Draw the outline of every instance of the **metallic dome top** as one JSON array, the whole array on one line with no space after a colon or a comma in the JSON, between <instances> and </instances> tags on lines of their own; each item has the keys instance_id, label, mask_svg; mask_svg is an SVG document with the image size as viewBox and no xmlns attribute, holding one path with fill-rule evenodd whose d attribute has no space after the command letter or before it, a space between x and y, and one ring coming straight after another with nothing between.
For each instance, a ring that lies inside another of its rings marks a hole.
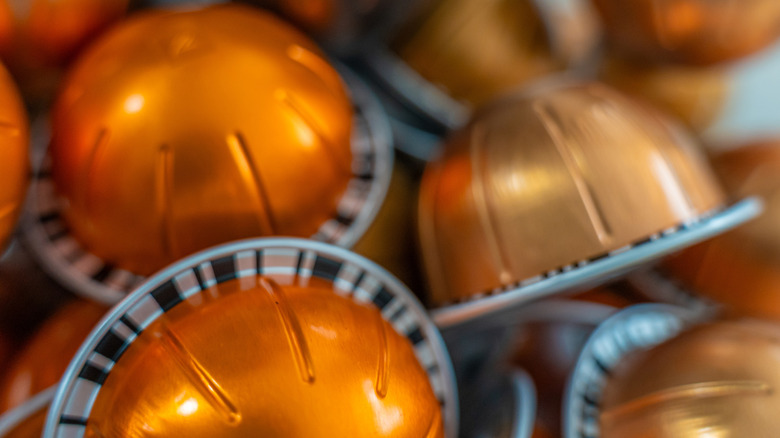
<instances>
[{"instance_id":1,"label":"metallic dome top","mask_svg":"<svg viewBox=\"0 0 780 438\"><path fill-rule=\"evenodd\" d=\"M696 219L724 205L724 196L693 139L670 121L601 84L554 84L501 100L477 113L471 122L447 141L443 156L426 169L421 190L419 209L419 233L426 271L436 305L462 300L485 293L513 289L521 282L544 276L547 272L572 268L579 263L625 250L665 231Z\"/></svg>"}]
</instances>

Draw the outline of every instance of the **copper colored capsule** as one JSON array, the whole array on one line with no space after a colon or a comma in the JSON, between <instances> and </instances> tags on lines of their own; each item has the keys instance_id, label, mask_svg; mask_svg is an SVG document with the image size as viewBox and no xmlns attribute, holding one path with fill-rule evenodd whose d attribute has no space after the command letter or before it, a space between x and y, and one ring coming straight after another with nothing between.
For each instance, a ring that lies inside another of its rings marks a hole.
<instances>
[{"instance_id":1,"label":"copper colored capsule","mask_svg":"<svg viewBox=\"0 0 780 438\"><path fill-rule=\"evenodd\" d=\"M0 64L0 255L3 252L18 218L21 212L28 180L29 166L28 152L29 130L26 111L12 79L8 72Z\"/></svg>"},{"instance_id":2,"label":"copper colored capsule","mask_svg":"<svg viewBox=\"0 0 780 438\"><path fill-rule=\"evenodd\" d=\"M531 79L540 77L560 68L552 53L544 26L532 2L527 0L477 0L435 1L428 11L405 29L393 44L394 49L403 61L423 77L440 87L454 99L477 105L484 103L499 93Z\"/></svg>"},{"instance_id":3,"label":"copper colored capsule","mask_svg":"<svg viewBox=\"0 0 780 438\"><path fill-rule=\"evenodd\" d=\"M603 19L605 32L611 46L623 54L640 61L672 61L699 64L709 64L741 57L756 51L770 44L780 36L780 3L772 0L593 0Z\"/></svg>"},{"instance_id":4,"label":"copper colored capsule","mask_svg":"<svg viewBox=\"0 0 780 438\"><path fill-rule=\"evenodd\" d=\"M52 89L61 68L94 37L125 14L130 0L28 0L24 1L2 0L0 4L0 55L17 78L26 94L39 95Z\"/></svg>"},{"instance_id":5,"label":"copper colored capsule","mask_svg":"<svg viewBox=\"0 0 780 438\"><path fill-rule=\"evenodd\" d=\"M40 393L21 406L0 415L0 437L5 438L41 438L48 409L56 388L52 387Z\"/></svg>"},{"instance_id":6,"label":"copper colored capsule","mask_svg":"<svg viewBox=\"0 0 780 438\"><path fill-rule=\"evenodd\" d=\"M736 196L747 194L762 196L765 203L765 213L754 221L734 230L690 248L666 260L663 265L664 270L693 292L713 300L725 306L727 312L780 319L780 272L780 224L780 142L766 142L724 152L714 157L713 164L731 195Z\"/></svg>"},{"instance_id":7,"label":"copper colored capsule","mask_svg":"<svg viewBox=\"0 0 780 438\"><path fill-rule=\"evenodd\" d=\"M460 300L483 293L514 288L522 281L537 278L548 272L580 263L647 239L665 229L690 221L723 205L724 199L707 163L691 137L664 117L603 85L595 84L559 84L505 98L475 115L471 123L448 139L441 159L427 167L421 189L419 209L419 230L422 252L434 303L439 304Z\"/></svg>"},{"instance_id":8,"label":"copper colored capsule","mask_svg":"<svg viewBox=\"0 0 780 438\"><path fill-rule=\"evenodd\" d=\"M780 401L780 376L777 372L780 361L780 328L772 323L746 320L709 323L696 327L657 347L629 355L613 370L605 387L600 420L602 438L629 437L763 437L774 436L780 428L777 412Z\"/></svg>"},{"instance_id":9,"label":"copper colored capsule","mask_svg":"<svg viewBox=\"0 0 780 438\"><path fill-rule=\"evenodd\" d=\"M340 76L308 38L271 15L241 5L221 5L194 11L144 13L116 27L90 48L73 68L54 108L50 151L55 187L65 205L63 215L77 241L100 258L134 273L146 275L186 255L216 244L252 236L277 235L312 237L324 223L336 216L338 203L352 177L350 140L353 110Z\"/></svg>"},{"instance_id":10,"label":"copper colored capsule","mask_svg":"<svg viewBox=\"0 0 780 438\"><path fill-rule=\"evenodd\" d=\"M724 70L717 67L704 68L673 65L644 66L624 61L614 57L607 59L603 65L599 76L601 80L630 95L644 100L677 117L696 132L700 132L715 122L723 110L731 89L731 85Z\"/></svg>"},{"instance_id":11,"label":"copper colored capsule","mask_svg":"<svg viewBox=\"0 0 780 438\"><path fill-rule=\"evenodd\" d=\"M78 300L65 305L45 322L27 344L15 357L8 370L0 381L0 411L11 409L24 403L36 394L57 383L81 344L106 311L106 307L88 301Z\"/></svg>"}]
</instances>

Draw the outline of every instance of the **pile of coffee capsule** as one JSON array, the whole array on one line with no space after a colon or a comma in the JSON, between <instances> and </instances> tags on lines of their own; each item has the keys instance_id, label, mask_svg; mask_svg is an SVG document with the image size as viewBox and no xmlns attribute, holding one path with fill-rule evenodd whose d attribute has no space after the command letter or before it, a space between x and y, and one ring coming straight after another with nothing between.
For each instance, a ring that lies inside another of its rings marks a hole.
<instances>
[{"instance_id":1,"label":"pile of coffee capsule","mask_svg":"<svg viewBox=\"0 0 780 438\"><path fill-rule=\"evenodd\" d=\"M780 74L766 59L780 58L780 1L761 0L0 0L0 262L0 438L221 437L564 438L763 438L780 436L780 183L780 134L756 129L751 113L780 122L780 107L770 102L776 80L750 101L750 78Z\"/></svg>"}]
</instances>

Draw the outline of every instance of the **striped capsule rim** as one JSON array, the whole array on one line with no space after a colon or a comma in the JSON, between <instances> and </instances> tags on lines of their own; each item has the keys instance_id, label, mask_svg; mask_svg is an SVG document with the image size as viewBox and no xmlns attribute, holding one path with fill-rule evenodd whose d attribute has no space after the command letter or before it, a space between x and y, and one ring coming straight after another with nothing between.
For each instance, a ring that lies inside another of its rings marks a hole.
<instances>
[{"instance_id":1,"label":"striped capsule rim","mask_svg":"<svg viewBox=\"0 0 780 438\"><path fill-rule=\"evenodd\" d=\"M690 221L652 235L642 240L610 252L554 269L538 276L475 295L464 301L446 305L431 311L434 320L441 330L472 330L474 326L487 324L491 321L519 311L519 307L533 300L549 296L596 286L658 258L729 230L759 215L763 209L763 204L759 198L749 197L721 210L708 212Z\"/></svg>"},{"instance_id":2,"label":"striped capsule rim","mask_svg":"<svg viewBox=\"0 0 780 438\"><path fill-rule=\"evenodd\" d=\"M385 270L367 259L340 247L309 240L289 238L267 238L246 240L213 248L187 258L154 275L119 304L103 319L86 340L64 374L47 419L44 436L50 438L83 437L94 401L113 366L143 330L179 303L217 284L236 279L251 279L258 275L270 276L280 284L290 284L293 280L303 284L313 277L329 281L334 293L376 307L397 332L409 339L421 365L426 372L434 392L441 405L447 437L456 437L458 424L458 402L453 368L442 338L416 297L398 280Z\"/></svg>"},{"instance_id":3,"label":"striped capsule rim","mask_svg":"<svg viewBox=\"0 0 780 438\"><path fill-rule=\"evenodd\" d=\"M52 178L50 157L45 153L38 169L34 173L22 233L28 245L45 270L64 286L79 295L107 304L115 304L146 279L144 277L120 268L100 258L83 247L71 232L62 216L63 206L56 195ZM317 240L350 248L360 239L373 221L383 202L390 183L394 158L393 153L391 128L383 109L366 84L343 66L336 66L347 83L354 110L353 131L351 137L353 160L351 167L353 174L346 191L339 202L335 216L325 222L311 238ZM36 135L42 142L48 142L49 135Z\"/></svg>"},{"instance_id":4,"label":"striped capsule rim","mask_svg":"<svg viewBox=\"0 0 780 438\"><path fill-rule=\"evenodd\" d=\"M603 322L592 334L583 348L568 383L564 398L563 415L564 438L596 438L600 436L599 422L600 408L603 391L612 372L624 357L635 351L647 349L662 343L676 336L687 328L704 319L706 314L681 307L665 304L652 303L635 305L620 311Z\"/></svg>"}]
</instances>

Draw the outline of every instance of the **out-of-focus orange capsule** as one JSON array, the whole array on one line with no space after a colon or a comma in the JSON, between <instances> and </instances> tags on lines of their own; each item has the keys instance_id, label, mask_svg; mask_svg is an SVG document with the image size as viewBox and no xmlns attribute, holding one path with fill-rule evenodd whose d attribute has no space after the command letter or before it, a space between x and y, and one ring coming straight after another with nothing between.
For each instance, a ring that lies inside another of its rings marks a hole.
<instances>
[{"instance_id":1,"label":"out-of-focus orange capsule","mask_svg":"<svg viewBox=\"0 0 780 438\"><path fill-rule=\"evenodd\" d=\"M642 66L613 57L606 60L601 69L600 79L625 93L645 100L683 121L696 132L701 132L715 121L722 111L731 88L726 74L722 69L715 67L704 68L673 65Z\"/></svg>"},{"instance_id":2,"label":"out-of-focus orange capsule","mask_svg":"<svg viewBox=\"0 0 780 438\"><path fill-rule=\"evenodd\" d=\"M24 1L2 0L0 4L0 55L20 82L22 88L25 92L37 96L52 89L60 68L67 62L87 43L108 26L122 17L126 11L130 0L28 0Z\"/></svg>"},{"instance_id":3,"label":"out-of-focus orange capsule","mask_svg":"<svg viewBox=\"0 0 780 438\"><path fill-rule=\"evenodd\" d=\"M550 272L565 272L621 249L630 251L633 244L651 240L652 236L700 217L724 204L724 197L708 165L692 138L664 117L605 86L594 84L556 84L503 99L477 113L471 122L447 141L441 159L426 168L421 189L419 209L419 232L422 252L434 302L439 305L495 291L511 291Z\"/></svg>"},{"instance_id":4,"label":"out-of-focus orange capsule","mask_svg":"<svg viewBox=\"0 0 780 438\"><path fill-rule=\"evenodd\" d=\"M714 436L721 437L763 437L774 436L780 428L777 412L780 405L780 374L776 371L780 365L780 328L772 323L746 320L709 323L696 327L661 345L644 351L634 352L620 362L607 380L601 407L600 425L602 438L643 437L665 438Z\"/></svg>"},{"instance_id":5,"label":"out-of-focus orange capsule","mask_svg":"<svg viewBox=\"0 0 780 438\"><path fill-rule=\"evenodd\" d=\"M8 370L0 381L0 412L19 406L43 390L57 383L78 349L95 325L108 309L106 307L88 301L78 300L65 305L45 322L27 344L15 357Z\"/></svg>"},{"instance_id":6,"label":"out-of-focus orange capsule","mask_svg":"<svg viewBox=\"0 0 780 438\"><path fill-rule=\"evenodd\" d=\"M21 406L0 415L0 437L7 438L41 438L48 409L56 388L52 387L34 397Z\"/></svg>"},{"instance_id":7,"label":"out-of-focus orange capsule","mask_svg":"<svg viewBox=\"0 0 780 438\"><path fill-rule=\"evenodd\" d=\"M137 274L146 275L186 255L215 244L253 236L272 235L313 236L323 224L337 216L337 206L352 176L350 143L352 107L340 77L316 46L304 35L270 15L243 5L224 5L186 12L149 12L125 21L92 46L72 69L54 109L51 148L53 179L64 204L63 216L80 244L100 258Z\"/></svg>"},{"instance_id":8,"label":"out-of-focus orange capsule","mask_svg":"<svg viewBox=\"0 0 780 438\"><path fill-rule=\"evenodd\" d=\"M28 152L29 130L26 111L13 81L11 77L4 67L0 66L0 255L3 252L21 211L28 180L29 166Z\"/></svg>"},{"instance_id":9,"label":"out-of-focus orange capsule","mask_svg":"<svg viewBox=\"0 0 780 438\"><path fill-rule=\"evenodd\" d=\"M754 52L772 43L780 34L780 3L772 0L593 0L604 22L604 30L610 45L622 54L639 61L673 61L700 64L707 64L734 59Z\"/></svg>"},{"instance_id":10,"label":"out-of-focus orange capsule","mask_svg":"<svg viewBox=\"0 0 780 438\"><path fill-rule=\"evenodd\" d=\"M724 305L726 312L779 319L780 312L780 238L780 145L777 141L752 145L722 153L714 157L713 164L731 195L738 196L748 194L761 196L765 202L765 213L754 221L734 230L690 248L666 260L663 265L664 270L696 294L702 295Z\"/></svg>"}]
</instances>

